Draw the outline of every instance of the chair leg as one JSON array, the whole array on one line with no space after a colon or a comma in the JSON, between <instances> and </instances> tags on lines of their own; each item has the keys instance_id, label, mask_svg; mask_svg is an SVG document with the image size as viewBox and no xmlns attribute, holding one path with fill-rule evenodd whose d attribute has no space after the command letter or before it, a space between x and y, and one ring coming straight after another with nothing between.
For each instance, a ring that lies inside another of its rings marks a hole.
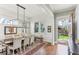
<instances>
[{"instance_id":1,"label":"chair leg","mask_svg":"<svg viewBox=\"0 0 79 59\"><path fill-rule=\"evenodd\" d=\"M19 47L21 53L22 50L21 47L20 49Z\"/></svg>"},{"instance_id":2,"label":"chair leg","mask_svg":"<svg viewBox=\"0 0 79 59\"><path fill-rule=\"evenodd\" d=\"M7 54L10 54L10 49L8 49L7 52Z\"/></svg>"},{"instance_id":3,"label":"chair leg","mask_svg":"<svg viewBox=\"0 0 79 59\"><path fill-rule=\"evenodd\" d=\"M7 54L9 54L9 49L7 49Z\"/></svg>"},{"instance_id":4,"label":"chair leg","mask_svg":"<svg viewBox=\"0 0 79 59\"><path fill-rule=\"evenodd\" d=\"M25 47L24 45L24 52L26 48Z\"/></svg>"},{"instance_id":5,"label":"chair leg","mask_svg":"<svg viewBox=\"0 0 79 59\"><path fill-rule=\"evenodd\" d=\"M14 54L14 48L13 50L13 56Z\"/></svg>"}]
</instances>

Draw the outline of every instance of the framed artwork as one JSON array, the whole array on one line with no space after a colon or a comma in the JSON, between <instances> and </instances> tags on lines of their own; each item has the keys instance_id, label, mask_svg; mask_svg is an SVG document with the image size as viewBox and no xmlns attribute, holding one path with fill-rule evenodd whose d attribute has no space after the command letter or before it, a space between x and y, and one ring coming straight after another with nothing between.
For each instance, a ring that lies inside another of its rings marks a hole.
<instances>
[{"instance_id":1,"label":"framed artwork","mask_svg":"<svg viewBox=\"0 0 79 59\"><path fill-rule=\"evenodd\" d=\"M40 32L38 31L43 32L44 32L45 28L44 29L44 25L38 22L36 22L34 28L35 26L34 31L36 32Z\"/></svg>"},{"instance_id":2,"label":"framed artwork","mask_svg":"<svg viewBox=\"0 0 79 59\"><path fill-rule=\"evenodd\" d=\"M51 26L48 26L47 31L50 32L51 32Z\"/></svg>"},{"instance_id":3,"label":"framed artwork","mask_svg":"<svg viewBox=\"0 0 79 59\"><path fill-rule=\"evenodd\" d=\"M35 29L34 27L35 31L35 32L39 32L39 23L37 21L35 24Z\"/></svg>"},{"instance_id":4,"label":"framed artwork","mask_svg":"<svg viewBox=\"0 0 79 59\"><path fill-rule=\"evenodd\" d=\"M44 32L45 29L42 23L41 25L41 32Z\"/></svg>"},{"instance_id":5,"label":"framed artwork","mask_svg":"<svg viewBox=\"0 0 79 59\"><path fill-rule=\"evenodd\" d=\"M17 34L17 28L15 27L9 26L5 26L4 29L4 33L5 35L10 34Z\"/></svg>"}]
</instances>

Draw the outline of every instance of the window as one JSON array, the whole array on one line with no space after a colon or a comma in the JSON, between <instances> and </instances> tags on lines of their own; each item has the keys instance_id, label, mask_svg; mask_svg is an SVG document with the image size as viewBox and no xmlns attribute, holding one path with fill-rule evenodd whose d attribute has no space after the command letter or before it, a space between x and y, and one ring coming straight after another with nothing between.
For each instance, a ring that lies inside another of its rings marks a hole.
<instances>
[{"instance_id":1,"label":"window","mask_svg":"<svg viewBox=\"0 0 79 59\"><path fill-rule=\"evenodd\" d=\"M13 25L18 25L18 21L15 19L10 20L7 18L1 18L0 21L1 24L8 25L12 24Z\"/></svg>"},{"instance_id":2,"label":"window","mask_svg":"<svg viewBox=\"0 0 79 59\"><path fill-rule=\"evenodd\" d=\"M16 25L18 25L18 21L16 19L12 19L11 22L11 24Z\"/></svg>"},{"instance_id":3,"label":"window","mask_svg":"<svg viewBox=\"0 0 79 59\"><path fill-rule=\"evenodd\" d=\"M6 24L4 25L9 24L10 24L10 23L9 19L5 18L1 18L0 21L1 24Z\"/></svg>"}]
</instances>

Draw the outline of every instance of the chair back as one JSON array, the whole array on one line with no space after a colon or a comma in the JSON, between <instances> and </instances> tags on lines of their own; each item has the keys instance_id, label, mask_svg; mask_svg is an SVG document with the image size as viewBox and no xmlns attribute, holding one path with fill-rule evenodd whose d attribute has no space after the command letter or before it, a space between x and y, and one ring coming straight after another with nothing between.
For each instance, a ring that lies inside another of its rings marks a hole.
<instances>
[{"instance_id":1,"label":"chair back","mask_svg":"<svg viewBox=\"0 0 79 59\"><path fill-rule=\"evenodd\" d=\"M34 41L34 35L31 35L31 43L35 42Z\"/></svg>"},{"instance_id":2,"label":"chair back","mask_svg":"<svg viewBox=\"0 0 79 59\"><path fill-rule=\"evenodd\" d=\"M29 38L27 36L24 40L24 45L25 45L29 44Z\"/></svg>"},{"instance_id":3,"label":"chair back","mask_svg":"<svg viewBox=\"0 0 79 59\"><path fill-rule=\"evenodd\" d=\"M16 48L20 48L21 46L21 41L23 41L19 38L15 39L13 41L13 47Z\"/></svg>"}]
</instances>

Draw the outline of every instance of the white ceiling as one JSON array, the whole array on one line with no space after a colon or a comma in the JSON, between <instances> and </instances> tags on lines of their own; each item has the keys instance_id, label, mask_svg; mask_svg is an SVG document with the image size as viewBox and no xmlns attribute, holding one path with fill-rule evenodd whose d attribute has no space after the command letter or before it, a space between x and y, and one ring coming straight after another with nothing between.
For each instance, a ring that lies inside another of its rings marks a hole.
<instances>
[{"instance_id":1,"label":"white ceiling","mask_svg":"<svg viewBox=\"0 0 79 59\"><path fill-rule=\"evenodd\" d=\"M58 13L56 12L61 12L71 10L75 8L77 6L74 4L53 4L49 6L52 8L53 12Z\"/></svg>"},{"instance_id":2,"label":"white ceiling","mask_svg":"<svg viewBox=\"0 0 79 59\"><path fill-rule=\"evenodd\" d=\"M71 4L20 4L26 8L26 18L32 18L42 20L42 19L46 19L51 16L52 16L52 12L56 13L64 11L69 11L67 10L75 9L73 8L77 5ZM18 16L16 15L17 13L17 9L16 5L12 4L2 4L4 5L0 5L0 10L3 10L3 12L7 11L8 12L3 14L9 14L9 15L14 17L17 18L14 16ZM0 13L1 13L1 12L0 11Z\"/></svg>"},{"instance_id":3,"label":"white ceiling","mask_svg":"<svg viewBox=\"0 0 79 59\"><path fill-rule=\"evenodd\" d=\"M72 10L77 6L74 4L32 4L34 5L30 4L31 5L25 4L26 5L22 5L26 8L26 11L27 15L29 12L30 16L36 16L44 14L52 14L52 12L57 13L67 11Z\"/></svg>"}]
</instances>

